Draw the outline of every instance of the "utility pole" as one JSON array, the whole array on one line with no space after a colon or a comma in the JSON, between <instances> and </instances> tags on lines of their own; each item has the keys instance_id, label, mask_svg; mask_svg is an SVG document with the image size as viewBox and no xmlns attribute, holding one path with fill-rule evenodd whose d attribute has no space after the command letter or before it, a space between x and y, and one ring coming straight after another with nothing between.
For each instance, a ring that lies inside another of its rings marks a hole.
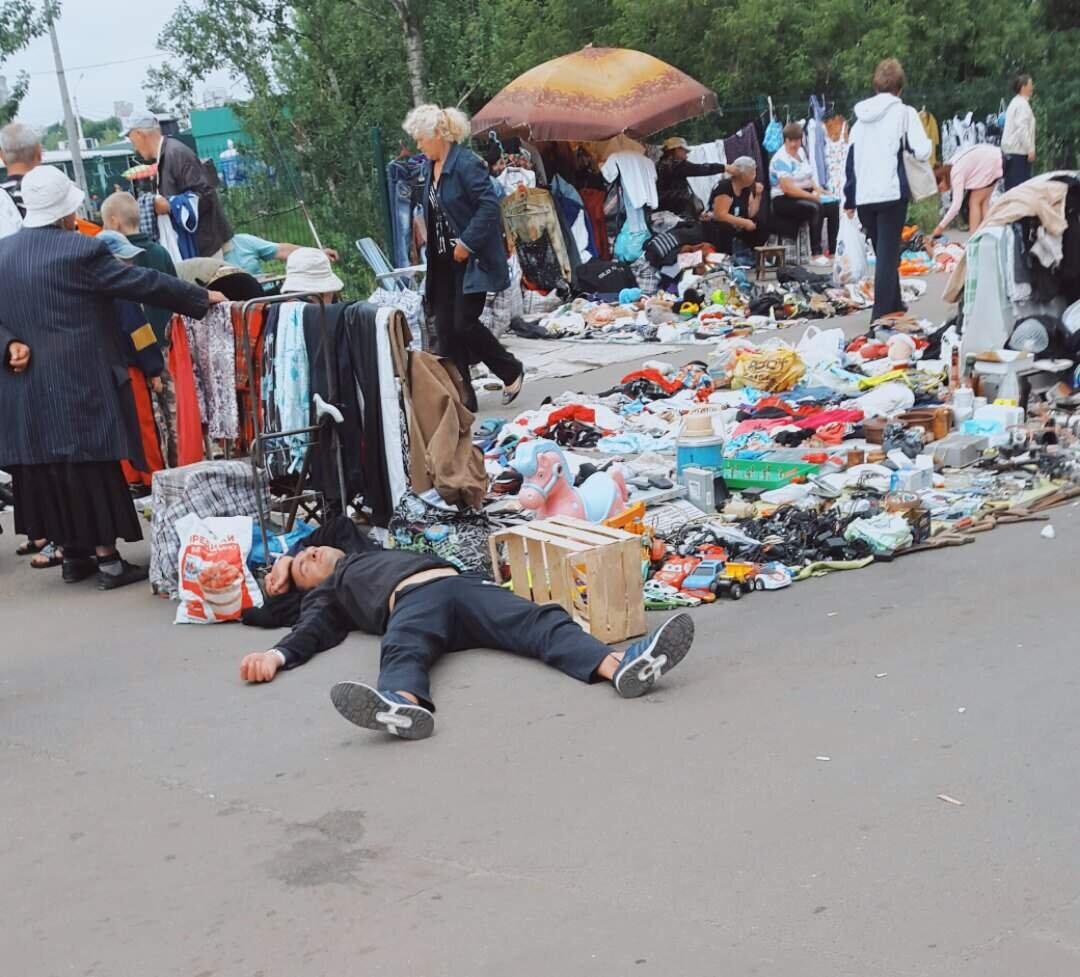
<instances>
[{"instance_id":1,"label":"utility pole","mask_svg":"<svg viewBox=\"0 0 1080 977\"><path fill-rule=\"evenodd\" d=\"M75 177L75 181L89 199L88 186L82 160L79 128L73 112L66 81L60 49L53 16L50 14L48 23L61 99L65 118L65 124Z\"/></svg>"}]
</instances>

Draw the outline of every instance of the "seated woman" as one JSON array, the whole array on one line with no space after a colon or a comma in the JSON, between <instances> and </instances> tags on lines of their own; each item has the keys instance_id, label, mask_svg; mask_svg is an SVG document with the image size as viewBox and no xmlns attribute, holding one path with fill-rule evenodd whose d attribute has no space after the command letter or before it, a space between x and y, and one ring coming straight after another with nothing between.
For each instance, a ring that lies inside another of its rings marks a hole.
<instances>
[{"instance_id":1,"label":"seated woman","mask_svg":"<svg viewBox=\"0 0 1080 977\"><path fill-rule=\"evenodd\" d=\"M826 192L817 183L806 153L802 146L803 130L800 124L792 122L783 128L784 145L773 155L770 165L771 203L775 217L798 224L808 221L810 228L812 263L820 265L829 263L822 253L822 228L827 218L828 224L828 255L835 252L839 223L839 201L834 198L825 203Z\"/></svg>"},{"instance_id":2,"label":"seated woman","mask_svg":"<svg viewBox=\"0 0 1080 977\"><path fill-rule=\"evenodd\" d=\"M765 243L768 234L761 210L763 187L757 180L756 161L743 155L727 165L727 174L718 181L710 195L707 219L703 225L707 241L723 253L734 254L736 240L744 250Z\"/></svg>"},{"instance_id":3,"label":"seated woman","mask_svg":"<svg viewBox=\"0 0 1080 977\"><path fill-rule=\"evenodd\" d=\"M978 229L986 215L990 197L997 182L1002 178L1004 165L1002 152L999 147L989 144L978 144L962 150L953 157L950 163L936 167L934 171L940 193L951 191L952 195L950 207L933 232L932 237L939 237L958 214L967 192L969 211L969 230L973 233Z\"/></svg>"}]
</instances>

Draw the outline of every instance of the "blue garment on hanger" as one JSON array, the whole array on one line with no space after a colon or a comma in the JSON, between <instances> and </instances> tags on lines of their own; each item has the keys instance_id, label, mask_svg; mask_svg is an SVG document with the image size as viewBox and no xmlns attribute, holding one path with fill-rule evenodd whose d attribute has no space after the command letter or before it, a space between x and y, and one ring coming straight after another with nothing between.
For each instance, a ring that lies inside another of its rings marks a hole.
<instances>
[{"instance_id":1,"label":"blue garment on hanger","mask_svg":"<svg viewBox=\"0 0 1080 977\"><path fill-rule=\"evenodd\" d=\"M188 191L169 198L171 222L177 234L179 250L183 259L200 257L195 234L198 228L198 198L195 193Z\"/></svg>"},{"instance_id":2,"label":"blue garment on hanger","mask_svg":"<svg viewBox=\"0 0 1080 977\"><path fill-rule=\"evenodd\" d=\"M275 384L273 394L279 417L280 431L296 430L311 425L310 371L303 322L305 303L298 301L282 304L277 326L274 369ZM301 434L283 439L288 446L290 458L289 473L294 473L300 469L307 451L309 435Z\"/></svg>"},{"instance_id":3,"label":"blue garment on hanger","mask_svg":"<svg viewBox=\"0 0 1080 977\"><path fill-rule=\"evenodd\" d=\"M808 147L808 153L818 185L822 187L827 187L829 183L825 147L825 133L824 126L825 104L823 99L816 95L811 95L809 101L809 113L816 123Z\"/></svg>"}]
</instances>

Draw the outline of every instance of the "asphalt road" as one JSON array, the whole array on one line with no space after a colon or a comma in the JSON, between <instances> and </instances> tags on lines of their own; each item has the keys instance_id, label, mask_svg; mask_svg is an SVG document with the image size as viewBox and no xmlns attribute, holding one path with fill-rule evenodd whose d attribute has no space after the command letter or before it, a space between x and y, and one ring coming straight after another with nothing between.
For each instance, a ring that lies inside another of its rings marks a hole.
<instances>
[{"instance_id":1,"label":"asphalt road","mask_svg":"<svg viewBox=\"0 0 1080 977\"><path fill-rule=\"evenodd\" d=\"M377 675L377 641L360 635L265 687L243 687L237 675L241 655L271 643L248 628L172 626L173 607L138 588L107 594L26 568L14 556L9 512L0 547L0 920L1 972L22 977L339 977L625 977L737 977L1070 977L1080 972L1080 746L1074 553L1080 522L1071 506L1052 513L1057 539L1041 539L1038 524L1003 528L960 550L923 554L695 611L699 640L684 664L643 700L621 701L609 687L581 685L539 664L481 650L450 656L436 668L437 735L419 744L384 739L346 724L330 706L328 690L337 679ZM553 389L601 389L610 370L528 389L526 407ZM928 299L917 310L936 317L941 310ZM843 321L855 334L866 316Z\"/></svg>"}]
</instances>

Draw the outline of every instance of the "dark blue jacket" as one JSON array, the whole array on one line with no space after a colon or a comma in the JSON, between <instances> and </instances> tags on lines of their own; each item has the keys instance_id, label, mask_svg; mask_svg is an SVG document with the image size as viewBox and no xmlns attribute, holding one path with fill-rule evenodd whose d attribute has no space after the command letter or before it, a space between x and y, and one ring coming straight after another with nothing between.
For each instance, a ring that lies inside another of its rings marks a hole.
<instances>
[{"instance_id":1,"label":"dark blue jacket","mask_svg":"<svg viewBox=\"0 0 1080 977\"><path fill-rule=\"evenodd\" d=\"M500 203L491 184L488 166L476 154L458 144L453 144L448 154L437 187L438 198L453 233L470 251L464 282L464 293L500 292L508 288L510 282L507 251L505 247ZM426 163L426 186L433 180L433 163Z\"/></svg>"},{"instance_id":2,"label":"dark blue jacket","mask_svg":"<svg viewBox=\"0 0 1080 977\"><path fill-rule=\"evenodd\" d=\"M82 234L52 227L24 228L0 242L0 467L12 465L140 459L142 454L127 368L132 342L122 327L117 297L147 303L198 318L209 308L206 290L152 270L125 265L114 258L104 244ZM28 370L15 374L8 365L7 347L16 340L31 348Z\"/></svg>"}]
</instances>

